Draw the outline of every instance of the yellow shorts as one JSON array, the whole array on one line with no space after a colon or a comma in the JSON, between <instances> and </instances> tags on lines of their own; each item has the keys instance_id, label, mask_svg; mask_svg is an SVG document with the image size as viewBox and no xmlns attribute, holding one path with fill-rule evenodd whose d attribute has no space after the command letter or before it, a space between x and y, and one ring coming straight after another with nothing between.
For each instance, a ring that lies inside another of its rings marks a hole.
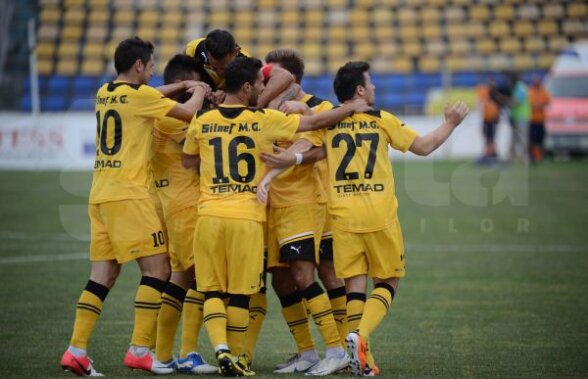
<instances>
[{"instance_id":1,"label":"yellow shorts","mask_svg":"<svg viewBox=\"0 0 588 379\"><path fill-rule=\"evenodd\" d=\"M170 261L172 272L181 272L190 269L194 264L194 259L193 244L194 234L197 218L197 206L194 206L185 208L170 215L166 221L167 231L169 242L169 248Z\"/></svg>"},{"instance_id":2,"label":"yellow shorts","mask_svg":"<svg viewBox=\"0 0 588 379\"><path fill-rule=\"evenodd\" d=\"M334 261L336 276L340 278L348 278L359 275L367 274L371 277L382 279L397 277L403 277L405 273L404 248L400 224L397 217L394 223L382 230L364 233L357 233L340 230L335 225L333 229Z\"/></svg>"},{"instance_id":3,"label":"yellow shorts","mask_svg":"<svg viewBox=\"0 0 588 379\"><path fill-rule=\"evenodd\" d=\"M258 292L263 284L263 230L262 223L250 220L228 218L208 216L200 216L197 221L194 238L194 258L197 265L196 275L197 287L200 292L217 291L232 294L240 294L249 295Z\"/></svg>"},{"instance_id":4,"label":"yellow shorts","mask_svg":"<svg viewBox=\"0 0 588 379\"><path fill-rule=\"evenodd\" d=\"M89 205L89 213L91 228L90 261L116 260L120 264L139 258L167 252L166 240L161 221L151 199L130 199Z\"/></svg>"},{"instance_id":5,"label":"yellow shorts","mask_svg":"<svg viewBox=\"0 0 588 379\"><path fill-rule=\"evenodd\" d=\"M325 220L326 210L324 206L317 204L303 204L294 206L281 208L270 208L268 220L268 268L281 267L288 267L288 261L295 260L304 260L318 262L318 255L323 225Z\"/></svg>"}]
</instances>

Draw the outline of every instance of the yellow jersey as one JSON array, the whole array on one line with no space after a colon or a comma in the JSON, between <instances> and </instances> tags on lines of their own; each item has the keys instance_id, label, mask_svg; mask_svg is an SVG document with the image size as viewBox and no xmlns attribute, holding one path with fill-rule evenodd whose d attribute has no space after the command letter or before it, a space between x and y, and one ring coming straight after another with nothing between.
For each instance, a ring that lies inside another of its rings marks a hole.
<instances>
[{"instance_id":1,"label":"yellow jersey","mask_svg":"<svg viewBox=\"0 0 588 379\"><path fill-rule=\"evenodd\" d=\"M165 97L154 88L146 85L137 85L119 81L105 83L98 91L96 97L96 116L97 122L96 155L92 186L89 199L90 204L97 204L112 201L149 198L150 173L151 169L150 162L152 138L152 131L156 120L163 118L177 103Z\"/></svg>"},{"instance_id":2,"label":"yellow jersey","mask_svg":"<svg viewBox=\"0 0 588 379\"><path fill-rule=\"evenodd\" d=\"M197 204L199 196L199 176L195 169L185 169L182 165L182 149L189 124L173 118L165 117L156 123L153 133L153 147L152 168L155 186L163 207L163 211L166 219L174 213Z\"/></svg>"},{"instance_id":3,"label":"yellow jersey","mask_svg":"<svg viewBox=\"0 0 588 379\"><path fill-rule=\"evenodd\" d=\"M225 81L224 77L220 77L208 63L208 58L205 47L205 43L206 38L200 38L190 41L186 46L185 54L198 59L202 59L204 68L206 72L210 77L214 83L216 87L215 89L224 90L225 85ZM248 51L239 47L241 49L237 57L242 56L247 57L251 57Z\"/></svg>"},{"instance_id":4,"label":"yellow jersey","mask_svg":"<svg viewBox=\"0 0 588 379\"><path fill-rule=\"evenodd\" d=\"M217 108L199 112L190 125L184 146L184 153L191 155L200 155L201 161L200 194L198 214L222 217L247 219L257 221L266 221L266 206L258 202L256 196L257 186L267 171L267 167L259 157L262 152L271 153L273 141L293 139L300 121L300 115L286 115L278 111L267 109L257 110L237 105L223 105Z\"/></svg>"},{"instance_id":5,"label":"yellow jersey","mask_svg":"<svg viewBox=\"0 0 588 379\"><path fill-rule=\"evenodd\" d=\"M287 169L272 181L269 198L270 206L274 208L282 208L300 204L317 203L326 203L326 195L319 176L319 172L314 170L314 165L310 164L301 164L303 165L293 166ZM300 101L307 104L313 112L317 113L332 109L333 105L328 101L324 100L312 95L306 94ZM288 141L278 141L279 147L288 148L292 143ZM295 139L303 138L306 133L300 133L296 135Z\"/></svg>"},{"instance_id":6,"label":"yellow jersey","mask_svg":"<svg viewBox=\"0 0 588 379\"><path fill-rule=\"evenodd\" d=\"M397 150L404 152L409 149L418 134L391 114L384 111L371 111L364 113L355 113L331 127L310 133L305 137L314 143L324 143L327 153L329 173L329 213L332 217L333 225L343 230L354 232L370 232L380 230L395 222L397 214L397 205L392 168L388 154L388 145Z\"/></svg>"}]
</instances>

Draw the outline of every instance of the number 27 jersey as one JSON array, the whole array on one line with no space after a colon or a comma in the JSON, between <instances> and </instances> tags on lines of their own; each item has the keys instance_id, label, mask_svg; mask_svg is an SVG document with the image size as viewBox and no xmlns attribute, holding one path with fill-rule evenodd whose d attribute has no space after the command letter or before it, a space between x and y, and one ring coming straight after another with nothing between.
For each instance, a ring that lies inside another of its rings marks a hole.
<instances>
[{"instance_id":1,"label":"number 27 jersey","mask_svg":"<svg viewBox=\"0 0 588 379\"><path fill-rule=\"evenodd\" d=\"M257 185L268 170L259 157L262 152L271 153L273 141L287 141L293 139L300 121L300 115L287 115L272 109L256 110L240 106L223 105L217 108L199 113L192 121L184 145L184 153L191 155L200 155L200 193L198 214L220 217L237 218L259 221L266 221L265 206L258 202L256 197Z\"/></svg>"},{"instance_id":2,"label":"number 27 jersey","mask_svg":"<svg viewBox=\"0 0 588 379\"><path fill-rule=\"evenodd\" d=\"M327 152L329 186L329 212L332 217L333 225L340 229L352 232L370 232L380 230L388 226L396 219L397 205L392 168L388 154L388 146L403 152L409 149L417 135L416 131L406 126L393 115L383 111L371 111L364 113L355 113L329 128L309 133L304 136L315 144L324 144Z\"/></svg>"}]
</instances>

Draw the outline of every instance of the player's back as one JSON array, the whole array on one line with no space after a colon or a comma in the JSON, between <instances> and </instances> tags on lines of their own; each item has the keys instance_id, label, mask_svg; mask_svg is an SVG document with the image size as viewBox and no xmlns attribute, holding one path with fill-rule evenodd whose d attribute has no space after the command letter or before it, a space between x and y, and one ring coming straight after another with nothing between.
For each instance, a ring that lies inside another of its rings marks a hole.
<instances>
[{"instance_id":1,"label":"player's back","mask_svg":"<svg viewBox=\"0 0 588 379\"><path fill-rule=\"evenodd\" d=\"M318 132L326 148L329 165L329 212L333 217L333 223L342 229L357 232L365 232L379 230L393 222L396 216L397 204L395 194L393 173L388 154L388 146L406 152L417 133L407 127L391 114L381 111L371 111L364 113L357 113L339 122L334 126Z\"/></svg>"},{"instance_id":2,"label":"player's back","mask_svg":"<svg viewBox=\"0 0 588 379\"><path fill-rule=\"evenodd\" d=\"M148 198L152 130L156 119L163 117L175 105L174 101L164 98L160 92L153 88L145 85L137 85L118 81L105 83L98 91L96 97L96 118L97 122L96 155L92 187L90 195L90 203L95 204L126 199L141 199Z\"/></svg>"},{"instance_id":3,"label":"player's back","mask_svg":"<svg viewBox=\"0 0 588 379\"><path fill-rule=\"evenodd\" d=\"M158 195L161 200L164 213L167 217L175 212L196 204L199 196L199 176L195 170L183 168L181 161L182 149L188 127L187 123L170 117L166 117L157 122L153 132L153 145L152 170Z\"/></svg>"},{"instance_id":4,"label":"player's back","mask_svg":"<svg viewBox=\"0 0 588 379\"><path fill-rule=\"evenodd\" d=\"M272 141L292 139L299 123L299 115L287 116L280 112L272 110L258 110L240 106L230 106L224 105L217 108L201 112L192 121L184 149L187 154L199 154L201 159L199 215L207 215L265 221L265 206L259 203L256 198L257 186L268 169L260 158L262 152L272 152Z\"/></svg>"}]
</instances>

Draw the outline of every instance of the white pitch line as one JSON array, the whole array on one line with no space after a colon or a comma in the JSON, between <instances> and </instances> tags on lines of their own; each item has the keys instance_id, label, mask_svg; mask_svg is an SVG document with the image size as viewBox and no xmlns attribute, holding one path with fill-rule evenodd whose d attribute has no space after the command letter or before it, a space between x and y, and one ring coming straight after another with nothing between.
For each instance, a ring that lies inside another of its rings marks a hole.
<instances>
[{"instance_id":1,"label":"white pitch line","mask_svg":"<svg viewBox=\"0 0 588 379\"><path fill-rule=\"evenodd\" d=\"M89 252L79 252L77 253L66 253L51 255L48 254L44 255L28 255L16 256L0 257L0 265L19 264L25 263L40 262L58 262L62 261L83 260L89 260Z\"/></svg>"}]
</instances>

